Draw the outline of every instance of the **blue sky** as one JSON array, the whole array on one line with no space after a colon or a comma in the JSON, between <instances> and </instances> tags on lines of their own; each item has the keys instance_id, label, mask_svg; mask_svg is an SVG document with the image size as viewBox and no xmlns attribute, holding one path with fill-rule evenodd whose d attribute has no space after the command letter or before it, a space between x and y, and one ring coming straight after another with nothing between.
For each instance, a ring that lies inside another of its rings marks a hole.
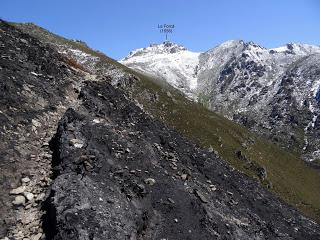
<instances>
[{"instance_id":1,"label":"blue sky","mask_svg":"<svg viewBox=\"0 0 320 240\"><path fill-rule=\"evenodd\" d=\"M320 1L314 0L186 0L87 0L54 0L50 1L40 0L0 0L0 18L10 21L21 22L33 22L53 32L66 37L84 40L92 47L99 50L116 59L122 58L134 49L147 46L151 43L158 43L164 41L166 35L158 33L157 24L175 24L174 33L169 36L169 40L182 44L192 51L205 51L224 41L232 39L242 39L246 41L253 41L265 47L275 47L290 42L296 42L320 45Z\"/></svg>"}]
</instances>

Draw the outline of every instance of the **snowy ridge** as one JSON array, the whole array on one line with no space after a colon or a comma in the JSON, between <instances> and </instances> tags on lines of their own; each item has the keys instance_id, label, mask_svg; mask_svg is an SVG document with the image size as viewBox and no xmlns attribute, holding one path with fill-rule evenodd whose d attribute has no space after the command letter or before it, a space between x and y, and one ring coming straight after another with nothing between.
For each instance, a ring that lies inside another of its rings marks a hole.
<instances>
[{"instance_id":1,"label":"snowy ridge","mask_svg":"<svg viewBox=\"0 0 320 240\"><path fill-rule=\"evenodd\" d=\"M269 49L279 53L293 53L299 55L309 54L320 53L320 47L318 46L306 44L300 44L290 43L280 47L271 49Z\"/></svg>"}]
</instances>

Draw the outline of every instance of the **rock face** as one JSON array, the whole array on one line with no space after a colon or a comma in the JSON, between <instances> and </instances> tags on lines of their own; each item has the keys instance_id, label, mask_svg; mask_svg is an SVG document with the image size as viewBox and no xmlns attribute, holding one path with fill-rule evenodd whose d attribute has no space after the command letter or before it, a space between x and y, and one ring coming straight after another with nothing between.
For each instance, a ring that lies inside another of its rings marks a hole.
<instances>
[{"instance_id":1,"label":"rock face","mask_svg":"<svg viewBox=\"0 0 320 240\"><path fill-rule=\"evenodd\" d=\"M50 196L45 205L47 211L46 220L48 239L260 239L318 239L320 235L320 226L302 217L299 213L280 201L262 188L256 183L228 166L214 154L201 149L161 123L151 118L129 100L124 94L107 83L86 82L79 96L81 104L77 109L69 109L61 120L55 137L50 144L54 155L53 162L55 177ZM84 145L80 148L68 143L73 139L79 139ZM181 174L189 174L187 179L181 180Z\"/></svg>"},{"instance_id":2,"label":"rock face","mask_svg":"<svg viewBox=\"0 0 320 240\"><path fill-rule=\"evenodd\" d=\"M201 54L190 54L193 64L193 75L187 74L187 70L175 66L185 65L185 58L175 59L175 64L166 64L171 59L170 54L163 54L151 48L137 50L121 61L124 64L135 69L163 78L170 84L197 100L211 110L219 112L230 119L234 120L262 135L300 154L305 160L310 161L320 159L320 154L318 150L320 146L318 136L320 132L318 115L320 111L319 102L320 47L306 44L289 44L285 46L273 49L266 49L252 42L246 43L242 41L234 40L222 44ZM176 84L175 76L163 74L167 71L172 71L177 76L186 75L188 79L180 77L181 84ZM190 81L195 87L191 88ZM156 62L149 60L156 58ZM138 57L133 53L139 53ZM185 85L190 87L181 87Z\"/></svg>"}]
</instances>

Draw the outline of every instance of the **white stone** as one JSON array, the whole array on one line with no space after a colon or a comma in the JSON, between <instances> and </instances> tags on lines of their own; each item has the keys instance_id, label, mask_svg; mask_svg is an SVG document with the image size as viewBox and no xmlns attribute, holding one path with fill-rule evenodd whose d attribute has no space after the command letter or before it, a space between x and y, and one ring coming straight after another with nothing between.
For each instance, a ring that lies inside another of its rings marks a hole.
<instances>
[{"instance_id":1,"label":"white stone","mask_svg":"<svg viewBox=\"0 0 320 240\"><path fill-rule=\"evenodd\" d=\"M42 201L45 197L45 193L41 193L37 196L36 200L38 201Z\"/></svg>"},{"instance_id":2,"label":"white stone","mask_svg":"<svg viewBox=\"0 0 320 240\"><path fill-rule=\"evenodd\" d=\"M26 183L30 182L30 178L26 177L22 178L21 181L22 183Z\"/></svg>"},{"instance_id":3,"label":"white stone","mask_svg":"<svg viewBox=\"0 0 320 240\"><path fill-rule=\"evenodd\" d=\"M181 178L184 182L187 178L189 176L186 174L182 174L181 177Z\"/></svg>"},{"instance_id":4,"label":"white stone","mask_svg":"<svg viewBox=\"0 0 320 240\"><path fill-rule=\"evenodd\" d=\"M84 144L83 141L82 141L78 139L71 139L70 141L70 145L71 145L77 148L82 148Z\"/></svg>"},{"instance_id":5,"label":"white stone","mask_svg":"<svg viewBox=\"0 0 320 240\"><path fill-rule=\"evenodd\" d=\"M34 199L34 194L29 192L24 192L24 196L26 197L28 201L30 201Z\"/></svg>"},{"instance_id":6,"label":"white stone","mask_svg":"<svg viewBox=\"0 0 320 240\"><path fill-rule=\"evenodd\" d=\"M15 195L20 194L24 192L26 188L25 186L21 186L17 188L10 191L10 194L14 194Z\"/></svg>"},{"instance_id":7,"label":"white stone","mask_svg":"<svg viewBox=\"0 0 320 240\"><path fill-rule=\"evenodd\" d=\"M17 197L16 195L14 202L13 200L12 204L17 205L24 205L26 200L24 196L20 195L18 195Z\"/></svg>"},{"instance_id":8,"label":"white stone","mask_svg":"<svg viewBox=\"0 0 320 240\"><path fill-rule=\"evenodd\" d=\"M31 239L32 240L37 240L41 239L42 235L42 233L38 233L38 234L32 236Z\"/></svg>"},{"instance_id":9,"label":"white stone","mask_svg":"<svg viewBox=\"0 0 320 240\"><path fill-rule=\"evenodd\" d=\"M156 180L152 178L148 178L144 180L145 183L152 186L153 185L154 185L156 181L154 181Z\"/></svg>"},{"instance_id":10,"label":"white stone","mask_svg":"<svg viewBox=\"0 0 320 240\"><path fill-rule=\"evenodd\" d=\"M100 120L98 119L94 119L93 122L96 123L100 123Z\"/></svg>"}]
</instances>

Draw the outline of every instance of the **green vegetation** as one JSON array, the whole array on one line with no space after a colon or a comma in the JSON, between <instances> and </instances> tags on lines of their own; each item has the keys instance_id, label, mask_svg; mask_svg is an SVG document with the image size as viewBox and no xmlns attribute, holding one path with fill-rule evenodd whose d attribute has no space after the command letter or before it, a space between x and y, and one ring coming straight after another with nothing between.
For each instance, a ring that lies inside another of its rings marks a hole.
<instances>
[{"instance_id":1,"label":"green vegetation","mask_svg":"<svg viewBox=\"0 0 320 240\"><path fill-rule=\"evenodd\" d=\"M29 33L33 34L43 41L59 44L66 44L87 53L100 58L100 62L96 66L103 67L110 64L123 69L127 72L136 75L139 79L128 91L144 108L154 116L205 148L211 147L225 160L235 168L249 176L255 178L285 201L299 209L307 215L320 223L320 175L318 171L304 163L294 154L284 150L268 141L259 137L237 124L232 122L216 113L210 111L205 108L207 99L203 98L200 101L204 106L193 102L187 99L179 92L160 80L153 79L131 70L112 59L99 52L93 50L80 43L61 38L34 25L19 25L20 28L27 29ZM266 171L268 175L264 178L259 177L259 172L263 167ZM158 96L155 98L150 98L150 96ZM238 156L240 151L241 157Z\"/></svg>"}]
</instances>

